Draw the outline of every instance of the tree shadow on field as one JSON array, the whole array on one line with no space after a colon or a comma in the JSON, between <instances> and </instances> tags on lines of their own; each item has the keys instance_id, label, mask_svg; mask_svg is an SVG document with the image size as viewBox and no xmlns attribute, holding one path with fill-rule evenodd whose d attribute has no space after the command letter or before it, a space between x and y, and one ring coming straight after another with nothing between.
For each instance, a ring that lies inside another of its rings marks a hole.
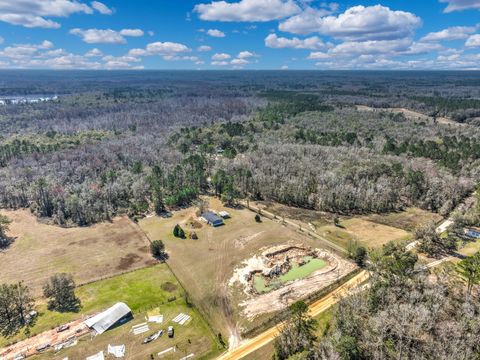
<instances>
[{"instance_id":1,"label":"tree shadow on field","mask_svg":"<svg viewBox=\"0 0 480 360\"><path fill-rule=\"evenodd\" d=\"M5 251L14 243L17 238L18 237L11 237L5 236L7 237L0 237L0 252Z\"/></svg>"}]
</instances>

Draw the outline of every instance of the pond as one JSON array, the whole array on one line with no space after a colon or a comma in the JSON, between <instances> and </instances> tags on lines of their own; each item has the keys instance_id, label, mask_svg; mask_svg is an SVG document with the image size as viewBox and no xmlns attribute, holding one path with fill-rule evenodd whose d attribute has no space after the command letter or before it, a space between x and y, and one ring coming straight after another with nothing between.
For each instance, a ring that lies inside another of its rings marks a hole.
<instances>
[{"instance_id":1,"label":"pond","mask_svg":"<svg viewBox=\"0 0 480 360\"><path fill-rule=\"evenodd\" d=\"M258 293L265 293L278 288L287 282L302 279L307 277L312 273L325 267L327 263L323 260L309 256L303 258L306 263L300 266L296 263L294 263L291 269L286 273L278 277L271 280L267 283L265 277L260 274L256 274L254 277L254 287Z\"/></svg>"}]
</instances>

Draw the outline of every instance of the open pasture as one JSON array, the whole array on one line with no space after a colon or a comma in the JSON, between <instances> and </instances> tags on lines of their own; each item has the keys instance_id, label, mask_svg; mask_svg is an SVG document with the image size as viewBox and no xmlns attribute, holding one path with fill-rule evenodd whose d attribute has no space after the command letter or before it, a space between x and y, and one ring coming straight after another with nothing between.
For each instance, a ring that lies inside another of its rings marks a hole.
<instances>
[{"instance_id":1,"label":"open pasture","mask_svg":"<svg viewBox=\"0 0 480 360\"><path fill-rule=\"evenodd\" d=\"M119 217L108 223L102 223L89 227L63 228L39 222L36 217L27 210L6 211L2 209L1 214L5 215L12 220L9 236L16 238L12 245L5 250L0 252L0 268L1 280L8 283L22 281L32 288L35 295L39 295L43 284L53 273L67 272L73 275L77 285L116 274L153 264L155 262L150 255L149 242L145 235L126 217Z\"/></svg>"}]
</instances>

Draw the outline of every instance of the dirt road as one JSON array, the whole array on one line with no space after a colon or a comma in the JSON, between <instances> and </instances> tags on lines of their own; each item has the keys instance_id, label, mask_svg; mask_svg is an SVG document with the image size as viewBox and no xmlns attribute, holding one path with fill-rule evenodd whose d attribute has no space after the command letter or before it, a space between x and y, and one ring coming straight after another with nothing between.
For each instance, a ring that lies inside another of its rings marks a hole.
<instances>
[{"instance_id":1,"label":"dirt road","mask_svg":"<svg viewBox=\"0 0 480 360\"><path fill-rule=\"evenodd\" d=\"M342 296L344 296L364 282L368 280L368 274L365 270L361 272L345 283L324 297L318 300L309 306L310 315L314 317L324 312L340 300ZM250 354L264 346L273 340L278 334L283 324L276 325L278 326L273 327L259 335L242 343L239 347L220 356L217 360L235 360L240 359Z\"/></svg>"},{"instance_id":2,"label":"dirt road","mask_svg":"<svg viewBox=\"0 0 480 360\"><path fill-rule=\"evenodd\" d=\"M303 232L325 243L328 247L341 253L346 254L347 250L340 246L328 240L314 231L308 230L307 228L300 225L286 218L281 217L264 209L262 209L256 205L254 205L250 202L248 203L244 201L240 201L241 204L250 210L256 212L273 220L281 221L286 225L290 226Z\"/></svg>"}]
</instances>

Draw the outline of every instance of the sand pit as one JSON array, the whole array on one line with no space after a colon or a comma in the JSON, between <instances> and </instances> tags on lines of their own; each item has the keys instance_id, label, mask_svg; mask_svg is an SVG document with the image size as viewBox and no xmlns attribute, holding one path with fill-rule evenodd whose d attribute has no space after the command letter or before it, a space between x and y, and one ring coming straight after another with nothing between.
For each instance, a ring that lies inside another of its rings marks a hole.
<instances>
[{"instance_id":1,"label":"sand pit","mask_svg":"<svg viewBox=\"0 0 480 360\"><path fill-rule=\"evenodd\" d=\"M314 249L300 245L283 245L271 248L245 261L241 267L237 268L229 282L230 287L238 284L243 288L243 292L247 295L247 299L240 303L244 314L250 319L257 315L281 310L290 304L328 286L354 269L355 265L324 249Z\"/></svg>"}]
</instances>

